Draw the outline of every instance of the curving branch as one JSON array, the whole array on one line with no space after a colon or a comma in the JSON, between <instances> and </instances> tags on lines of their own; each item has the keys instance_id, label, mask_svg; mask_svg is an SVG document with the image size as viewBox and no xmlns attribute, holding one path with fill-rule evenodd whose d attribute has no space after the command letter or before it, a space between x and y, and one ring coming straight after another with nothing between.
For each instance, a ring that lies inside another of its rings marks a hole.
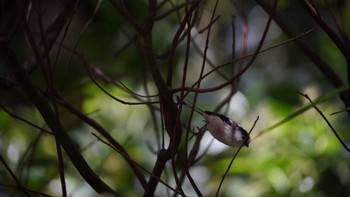
<instances>
[{"instance_id":1,"label":"curving branch","mask_svg":"<svg viewBox=\"0 0 350 197\"><path fill-rule=\"evenodd\" d=\"M344 84L343 80L340 77L335 71L330 64L327 63L313 48L303 37L299 37L301 38L295 40L296 46L309 58L325 77L335 88L341 88ZM285 34L291 38L299 35L289 22L283 17L282 13L277 10L273 17L274 20L278 25L284 32ZM343 92L338 95L346 107L350 107L349 91L347 92ZM257 4L258 4L266 11L270 10L270 4L263 0L256 0ZM347 114L350 115L350 112Z\"/></svg>"},{"instance_id":2,"label":"curving branch","mask_svg":"<svg viewBox=\"0 0 350 197\"><path fill-rule=\"evenodd\" d=\"M322 112L315 104L310 98L307 94L301 93L299 91L299 94L307 99L311 103L313 107L321 116L325 121L327 124L331 129L334 134L340 143L341 143L345 150L349 152L350 154L350 148L346 145L337 132L325 116Z\"/></svg>"}]
</instances>

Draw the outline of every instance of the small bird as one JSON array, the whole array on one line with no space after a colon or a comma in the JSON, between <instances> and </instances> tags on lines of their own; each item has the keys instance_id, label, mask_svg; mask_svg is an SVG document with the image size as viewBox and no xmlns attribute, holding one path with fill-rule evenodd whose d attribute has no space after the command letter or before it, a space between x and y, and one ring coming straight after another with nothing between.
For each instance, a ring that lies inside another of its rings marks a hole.
<instances>
[{"instance_id":1,"label":"small bird","mask_svg":"<svg viewBox=\"0 0 350 197\"><path fill-rule=\"evenodd\" d=\"M204 122L206 123L206 127L214 138L223 143L229 146L234 147L239 147L243 144L247 147L249 147L250 139L250 137L247 131L231 119L221 114L216 113L208 111L203 111L196 107L194 107L189 103L183 100L181 102L188 106L192 108L198 113L204 117ZM179 97L178 100L180 100Z\"/></svg>"}]
</instances>

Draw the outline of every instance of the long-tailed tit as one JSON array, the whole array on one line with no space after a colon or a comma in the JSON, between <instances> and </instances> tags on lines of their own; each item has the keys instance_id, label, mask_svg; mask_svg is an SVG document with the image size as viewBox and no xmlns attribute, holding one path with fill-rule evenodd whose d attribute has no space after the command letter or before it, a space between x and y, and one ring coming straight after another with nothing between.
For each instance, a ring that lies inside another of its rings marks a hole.
<instances>
[{"instance_id":1,"label":"long-tailed tit","mask_svg":"<svg viewBox=\"0 0 350 197\"><path fill-rule=\"evenodd\" d=\"M196 107L194 107L189 103L183 100L182 103L192 108L198 113L204 117L204 122L206 123L206 127L214 138L223 143L229 146L234 147L239 147L243 144L247 147L249 147L250 139L248 132L234 121L231 119L221 114L216 113L207 111L203 111Z\"/></svg>"}]
</instances>

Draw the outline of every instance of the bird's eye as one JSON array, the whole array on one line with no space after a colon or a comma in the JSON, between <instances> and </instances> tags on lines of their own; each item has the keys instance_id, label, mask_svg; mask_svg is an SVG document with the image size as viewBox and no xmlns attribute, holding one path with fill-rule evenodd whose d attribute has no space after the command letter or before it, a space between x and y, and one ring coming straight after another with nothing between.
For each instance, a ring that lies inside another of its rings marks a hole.
<instances>
[{"instance_id":1,"label":"bird's eye","mask_svg":"<svg viewBox=\"0 0 350 197\"><path fill-rule=\"evenodd\" d=\"M238 129L241 131L242 135L242 139L244 139L248 136L248 132L243 128L239 126L238 125Z\"/></svg>"},{"instance_id":2,"label":"bird's eye","mask_svg":"<svg viewBox=\"0 0 350 197\"><path fill-rule=\"evenodd\" d=\"M232 126L232 122L229 120L227 120L224 122L228 125Z\"/></svg>"}]
</instances>

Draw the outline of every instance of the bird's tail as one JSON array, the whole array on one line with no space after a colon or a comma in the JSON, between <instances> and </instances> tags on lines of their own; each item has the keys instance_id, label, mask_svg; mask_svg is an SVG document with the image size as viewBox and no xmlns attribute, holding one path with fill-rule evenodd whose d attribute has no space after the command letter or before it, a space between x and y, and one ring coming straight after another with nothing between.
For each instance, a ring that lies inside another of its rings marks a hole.
<instances>
[{"instance_id":1,"label":"bird's tail","mask_svg":"<svg viewBox=\"0 0 350 197\"><path fill-rule=\"evenodd\" d=\"M177 102L187 106L191 108L192 109L193 109L198 113L203 116L205 116L206 113L200 109L194 106L190 103L184 100L181 100L180 97L176 96L177 100Z\"/></svg>"}]
</instances>

